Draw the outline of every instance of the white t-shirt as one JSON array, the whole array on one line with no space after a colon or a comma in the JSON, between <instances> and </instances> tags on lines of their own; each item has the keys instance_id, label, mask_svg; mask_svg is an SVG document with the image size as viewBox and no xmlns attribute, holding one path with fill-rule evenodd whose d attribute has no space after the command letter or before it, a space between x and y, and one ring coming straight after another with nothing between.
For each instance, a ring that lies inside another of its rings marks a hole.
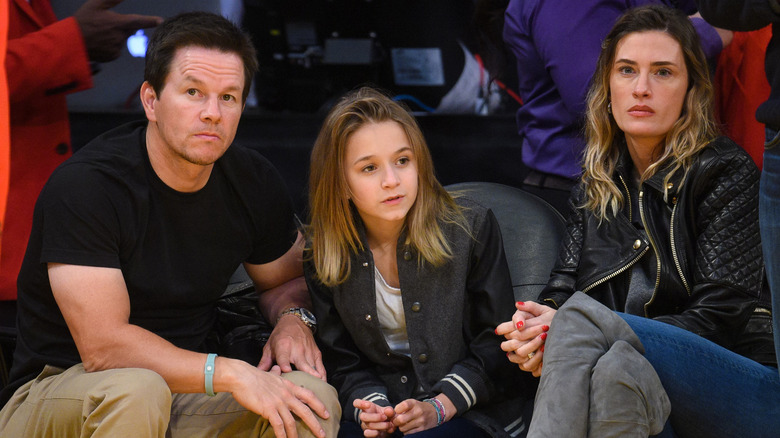
<instances>
[{"instance_id":1,"label":"white t-shirt","mask_svg":"<svg viewBox=\"0 0 780 438\"><path fill-rule=\"evenodd\" d=\"M376 304L380 327L388 345L392 351L409 356L410 352L405 316L400 288L396 288L387 284L379 270L375 266Z\"/></svg>"}]
</instances>

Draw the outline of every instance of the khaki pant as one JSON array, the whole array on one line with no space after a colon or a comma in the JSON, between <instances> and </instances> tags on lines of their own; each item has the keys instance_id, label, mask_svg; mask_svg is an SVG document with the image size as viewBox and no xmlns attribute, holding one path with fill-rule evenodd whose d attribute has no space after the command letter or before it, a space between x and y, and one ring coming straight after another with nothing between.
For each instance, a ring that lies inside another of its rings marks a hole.
<instances>
[{"instance_id":1,"label":"khaki pant","mask_svg":"<svg viewBox=\"0 0 780 438\"><path fill-rule=\"evenodd\" d=\"M220 393L213 397L202 394L171 394L166 382L155 372L143 369L118 369L89 373L79 364L65 370L47 366L37 378L21 387L0 412L0 438L41 437L161 437L274 437L273 430L268 421L244 408L228 393ZM320 422L328 437L336 437L340 418L341 410L335 389L320 380L300 371L282 375L287 379L314 392L325 405L331 417ZM298 437L312 437L311 432L302 421L297 421Z\"/></svg>"}]
</instances>

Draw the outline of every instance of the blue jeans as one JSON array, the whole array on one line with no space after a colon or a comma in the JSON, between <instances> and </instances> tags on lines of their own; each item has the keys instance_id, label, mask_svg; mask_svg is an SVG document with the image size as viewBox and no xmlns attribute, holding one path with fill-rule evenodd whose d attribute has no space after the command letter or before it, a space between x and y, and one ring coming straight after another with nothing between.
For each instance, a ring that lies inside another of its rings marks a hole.
<instances>
[{"instance_id":1,"label":"blue jeans","mask_svg":"<svg viewBox=\"0 0 780 438\"><path fill-rule=\"evenodd\" d=\"M760 182L759 203L759 220L765 266L768 280L772 295L773 323L775 346L775 352L780 360L780 249L780 197L780 132L767 128L766 133L767 140L763 158L763 169Z\"/></svg>"},{"instance_id":2,"label":"blue jeans","mask_svg":"<svg viewBox=\"0 0 780 438\"><path fill-rule=\"evenodd\" d=\"M668 324L641 317L618 313L631 327L637 335L645 348L645 356L655 369L671 402L672 409L670 419L676 435L682 438L693 437L776 437L780 428L780 376L776 368L762 365L735 353L690 332Z\"/></svg>"}]
</instances>

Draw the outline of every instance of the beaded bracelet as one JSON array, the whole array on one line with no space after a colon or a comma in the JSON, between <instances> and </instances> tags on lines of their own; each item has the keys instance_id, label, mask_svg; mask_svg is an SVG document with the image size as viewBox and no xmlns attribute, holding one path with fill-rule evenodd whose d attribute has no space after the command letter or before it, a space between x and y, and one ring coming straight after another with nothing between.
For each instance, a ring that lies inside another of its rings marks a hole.
<instances>
[{"instance_id":1,"label":"beaded bracelet","mask_svg":"<svg viewBox=\"0 0 780 438\"><path fill-rule=\"evenodd\" d=\"M441 412L442 423L445 421L446 417L446 410L443 404L439 399L434 397L433 399L436 404L438 409L442 411Z\"/></svg>"},{"instance_id":2,"label":"beaded bracelet","mask_svg":"<svg viewBox=\"0 0 780 438\"><path fill-rule=\"evenodd\" d=\"M432 398L424 399L423 401L428 403L432 405L435 409L437 416L437 426L441 425L444 421L446 417L446 411L443 404L436 398Z\"/></svg>"}]
</instances>

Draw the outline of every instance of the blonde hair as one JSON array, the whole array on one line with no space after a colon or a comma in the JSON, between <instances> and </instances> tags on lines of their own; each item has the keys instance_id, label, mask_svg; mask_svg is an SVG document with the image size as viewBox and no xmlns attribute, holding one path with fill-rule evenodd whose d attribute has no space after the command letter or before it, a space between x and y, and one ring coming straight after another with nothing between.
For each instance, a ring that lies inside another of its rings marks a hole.
<instances>
[{"instance_id":1,"label":"blonde hair","mask_svg":"<svg viewBox=\"0 0 780 438\"><path fill-rule=\"evenodd\" d=\"M405 219L406 244L418 251L418 262L424 261L438 267L451 257L451 248L441 228L439 221L458 224L465 229L465 219L460 209L450 195L435 178L431 156L421 131L414 117L402 106L381 92L369 87L364 87L343 96L327 115L312 150L309 180L310 219L307 234L313 261L319 280L328 287L343 283L350 274L350 255L364 248L359 236L354 213L348 198L349 188L346 180L344 164L347 143L350 135L366 124L388 121L395 121L404 130L416 160L418 176L418 191L416 200Z\"/></svg>"},{"instance_id":2,"label":"blonde hair","mask_svg":"<svg viewBox=\"0 0 780 438\"><path fill-rule=\"evenodd\" d=\"M683 171L683 179L692 165L696 154L708 145L719 133L714 121L713 100L713 89L710 81L708 65L695 30L689 19L681 11L660 5L650 5L629 10L617 22L604 41L587 98L585 135L587 140L585 148L582 183L585 189L586 201L581 207L591 210L601 221L617 214L624 202L623 195L612 178L625 142L624 135L609 112L610 96L609 82L618 43L627 35L638 32L655 31L665 32L680 44L688 73L688 88L680 117L666 135L661 156L652 163L640 177L644 181L662 169L670 169L664 179L664 188L676 172Z\"/></svg>"}]
</instances>

